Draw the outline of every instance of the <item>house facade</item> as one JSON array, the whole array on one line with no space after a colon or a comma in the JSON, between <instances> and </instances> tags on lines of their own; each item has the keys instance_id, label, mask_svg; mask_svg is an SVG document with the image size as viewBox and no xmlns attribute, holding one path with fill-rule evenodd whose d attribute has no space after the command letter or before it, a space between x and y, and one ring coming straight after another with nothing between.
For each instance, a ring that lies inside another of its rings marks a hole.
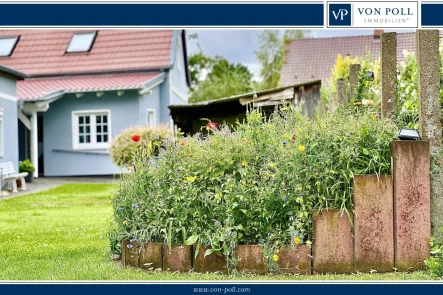
<instances>
[{"instance_id":1,"label":"house facade","mask_svg":"<svg viewBox=\"0 0 443 295\"><path fill-rule=\"evenodd\" d=\"M27 76L22 73L13 70L6 67L0 66L0 163L12 162L15 167L17 167L19 161L18 150L18 137L17 128L18 124L17 115L16 80L25 78Z\"/></svg>"},{"instance_id":2,"label":"house facade","mask_svg":"<svg viewBox=\"0 0 443 295\"><path fill-rule=\"evenodd\" d=\"M17 92L16 110L18 118L18 156L20 160L30 158L36 168L35 175L54 176L106 175L116 174L122 171L112 161L109 154L109 147L112 139L129 126L144 125L153 126L164 124L174 128L169 112L168 106L175 103L187 104L187 90L190 80L187 61L185 32L181 30L113 30L93 31L63 30L20 30L22 31L0 31L0 55L2 45L1 40L8 39L15 43L9 55L0 58L0 64L23 72L30 77L16 82Z\"/></svg>"}]
</instances>

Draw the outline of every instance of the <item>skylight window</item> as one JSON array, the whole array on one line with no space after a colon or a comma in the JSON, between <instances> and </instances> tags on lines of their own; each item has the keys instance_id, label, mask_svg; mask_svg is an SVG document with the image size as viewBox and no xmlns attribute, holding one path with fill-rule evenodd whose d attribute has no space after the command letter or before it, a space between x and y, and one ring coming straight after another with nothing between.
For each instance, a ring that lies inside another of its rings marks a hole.
<instances>
[{"instance_id":1,"label":"skylight window","mask_svg":"<svg viewBox=\"0 0 443 295\"><path fill-rule=\"evenodd\" d=\"M81 32L83 33L75 33L72 38L67 49L68 54L69 53L76 52L88 52L91 50L93 42L96 36L96 32L89 32L85 33Z\"/></svg>"},{"instance_id":2,"label":"skylight window","mask_svg":"<svg viewBox=\"0 0 443 295\"><path fill-rule=\"evenodd\" d=\"M1 57L10 56L12 53L18 40L18 37L16 36L14 37L8 37L0 38L0 55Z\"/></svg>"}]
</instances>

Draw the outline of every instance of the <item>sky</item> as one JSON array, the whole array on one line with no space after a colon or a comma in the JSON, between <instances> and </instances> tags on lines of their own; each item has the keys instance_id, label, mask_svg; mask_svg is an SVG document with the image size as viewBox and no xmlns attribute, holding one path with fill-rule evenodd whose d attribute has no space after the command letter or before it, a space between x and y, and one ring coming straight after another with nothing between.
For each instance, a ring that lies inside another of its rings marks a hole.
<instances>
[{"instance_id":1,"label":"sky","mask_svg":"<svg viewBox=\"0 0 443 295\"><path fill-rule=\"evenodd\" d=\"M188 51L189 55L198 52L202 50L204 54L210 56L221 55L231 62L241 63L248 67L253 74L256 80L259 80L260 66L254 54L259 45L259 35L262 30L229 30L214 29L210 30L188 30L187 34L197 34L199 38L188 40ZM369 29L354 30L336 30L329 29L325 30L312 30L313 38L322 38L344 36L348 36L369 35L373 34L373 30Z\"/></svg>"}]
</instances>

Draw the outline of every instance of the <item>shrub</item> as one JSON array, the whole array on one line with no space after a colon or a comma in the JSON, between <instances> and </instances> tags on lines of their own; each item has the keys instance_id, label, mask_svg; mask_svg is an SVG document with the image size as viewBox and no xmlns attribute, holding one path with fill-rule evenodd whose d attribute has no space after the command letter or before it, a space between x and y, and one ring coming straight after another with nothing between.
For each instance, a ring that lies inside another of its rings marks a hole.
<instances>
[{"instance_id":1,"label":"shrub","mask_svg":"<svg viewBox=\"0 0 443 295\"><path fill-rule=\"evenodd\" d=\"M35 169L32 163L29 159L27 159L25 160L20 162L19 165L19 171L20 173L25 172L31 173L35 171Z\"/></svg>"},{"instance_id":2,"label":"shrub","mask_svg":"<svg viewBox=\"0 0 443 295\"><path fill-rule=\"evenodd\" d=\"M121 167L123 167L134 164L134 157L137 155L147 154L152 155L157 155L162 141L172 135L170 129L165 125L157 127L139 126L129 128L122 131L112 142L110 152L114 163ZM134 134L140 136L140 142L134 142L131 138Z\"/></svg>"},{"instance_id":3,"label":"shrub","mask_svg":"<svg viewBox=\"0 0 443 295\"><path fill-rule=\"evenodd\" d=\"M238 124L234 132L223 126L218 130L212 129L208 137L203 138L199 135L175 140L165 140L158 159L138 162L136 171L124 176L114 199L114 215L122 239L135 239L140 242L183 243L211 246L215 252L226 255L230 262L236 244L262 244L267 249L275 249L275 245L294 244L310 241L313 209L337 208L345 212L352 211L352 178L358 174L384 174L390 171L390 144L396 128L388 121L381 120L359 109L357 115L355 110L341 109L333 115L317 120L312 120L287 107L274 113L268 121L257 111L249 112L246 123Z\"/></svg>"}]
</instances>

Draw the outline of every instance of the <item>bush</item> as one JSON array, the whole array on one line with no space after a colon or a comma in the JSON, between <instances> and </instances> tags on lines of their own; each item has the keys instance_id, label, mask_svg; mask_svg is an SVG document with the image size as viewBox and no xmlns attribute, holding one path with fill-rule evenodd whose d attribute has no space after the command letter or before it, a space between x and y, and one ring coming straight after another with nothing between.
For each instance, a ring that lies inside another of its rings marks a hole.
<instances>
[{"instance_id":1,"label":"bush","mask_svg":"<svg viewBox=\"0 0 443 295\"><path fill-rule=\"evenodd\" d=\"M132 165L134 165L134 158L138 155L146 154L150 156L158 154L162 141L172 135L171 130L165 125L157 127L140 126L132 127L122 131L112 142L110 150L111 156L114 163L121 167ZM134 142L130 137L134 135L140 136L140 142Z\"/></svg>"},{"instance_id":2,"label":"bush","mask_svg":"<svg viewBox=\"0 0 443 295\"><path fill-rule=\"evenodd\" d=\"M431 237L430 240L431 250L430 252L431 256L429 259L425 260L425 264L430 274L437 277L443 277L443 241L441 241L437 242L435 238L436 237ZM443 234L443 227L441 230Z\"/></svg>"},{"instance_id":3,"label":"bush","mask_svg":"<svg viewBox=\"0 0 443 295\"><path fill-rule=\"evenodd\" d=\"M21 173L26 172L31 173L35 171L35 169L32 163L29 159L28 159L25 160L20 162L19 165L19 172Z\"/></svg>"},{"instance_id":4,"label":"bush","mask_svg":"<svg viewBox=\"0 0 443 295\"><path fill-rule=\"evenodd\" d=\"M140 242L183 243L211 246L217 252L231 258L236 244L263 244L267 249L284 244L296 244L306 242L311 238L312 211L327 208L337 208L345 212L352 211L352 178L358 174L387 174L390 169L390 144L396 128L388 121L381 120L366 112L342 109L330 116L314 121L287 107L275 112L267 122L258 111L254 111L247 115L247 122L238 125L234 132L222 126L220 130L212 130L208 137L202 139L200 135L174 140L165 140L158 159L136 163L136 172L124 176L114 199L114 215L122 239L135 239Z\"/></svg>"}]
</instances>

